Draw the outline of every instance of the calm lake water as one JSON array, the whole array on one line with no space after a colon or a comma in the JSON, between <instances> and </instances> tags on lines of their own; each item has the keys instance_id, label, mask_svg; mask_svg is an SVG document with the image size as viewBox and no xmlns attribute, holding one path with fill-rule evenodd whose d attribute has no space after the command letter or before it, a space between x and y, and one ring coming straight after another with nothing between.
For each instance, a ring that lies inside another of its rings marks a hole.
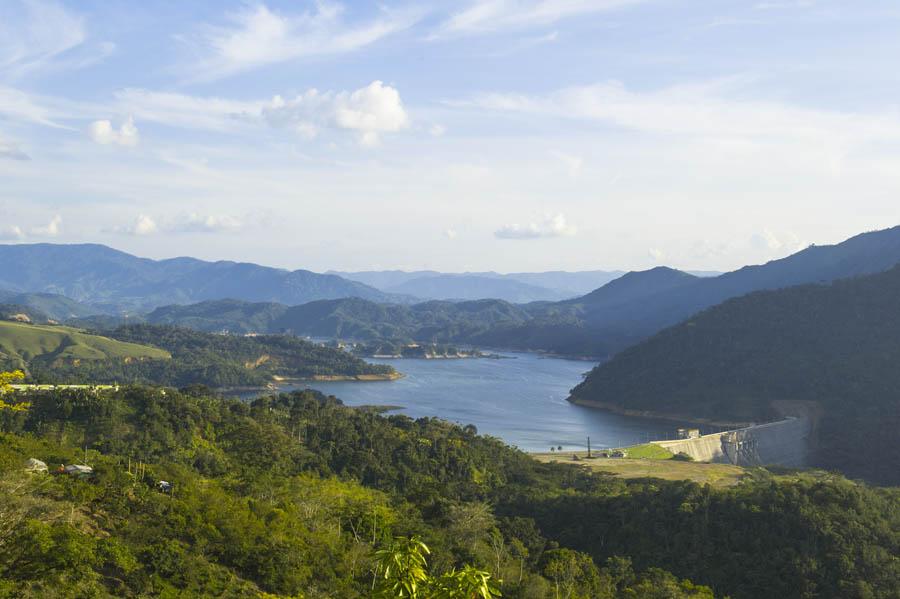
<instances>
[{"instance_id":1,"label":"calm lake water","mask_svg":"<svg viewBox=\"0 0 900 599\"><path fill-rule=\"evenodd\" d=\"M678 423L626 417L570 404L565 400L569 390L582 380L582 375L593 367L593 363L545 357L526 353L503 353L508 359L466 359L454 360L390 359L369 361L391 365L407 376L399 380L387 382L318 382L286 387L281 390L310 387L339 398L347 405L386 405L403 406L399 413L415 418L433 416L464 425L473 423L480 433L492 435L526 451L548 451L550 447L563 446L564 450L584 449L590 435L592 448L619 447L672 436Z\"/></svg>"}]
</instances>

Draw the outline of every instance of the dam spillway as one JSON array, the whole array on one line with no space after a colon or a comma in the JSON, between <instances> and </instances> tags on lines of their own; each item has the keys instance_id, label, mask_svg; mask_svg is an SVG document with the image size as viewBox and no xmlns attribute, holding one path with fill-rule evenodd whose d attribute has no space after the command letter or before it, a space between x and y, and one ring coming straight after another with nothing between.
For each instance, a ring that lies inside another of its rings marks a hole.
<instances>
[{"instance_id":1,"label":"dam spillway","mask_svg":"<svg viewBox=\"0 0 900 599\"><path fill-rule=\"evenodd\" d=\"M811 442L812 424L808 417L788 417L783 420L734 430L700 436L695 438L652 442L675 454L684 453L697 461L719 463L726 463L743 466L777 465L799 467L807 465Z\"/></svg>"}]
</instances>

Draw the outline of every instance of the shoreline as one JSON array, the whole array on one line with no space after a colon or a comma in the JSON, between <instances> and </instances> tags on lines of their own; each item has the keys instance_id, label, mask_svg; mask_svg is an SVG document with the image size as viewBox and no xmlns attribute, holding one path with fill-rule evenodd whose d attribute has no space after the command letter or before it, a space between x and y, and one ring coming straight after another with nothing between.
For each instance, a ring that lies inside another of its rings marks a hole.
<instances>
[{"instance_id":1,"label":"shoreline","mask_svg":"<svg viewBox=\"0 0 900 599\"><path fill-rule=\"evenodd\" d=\"M575 405L604 411L624 416L669 421L679 423L687 423L720 427L735 429L753 426L756 422L718 420L658 412L650 410L636 410L628 409L608 403L574 398L570 395L565 400Z\"/></svg>"},{"instance_id":2,"label":"shoreline","mask_svg":"<svg viewBox=\"0 0 900 599\"><path fill-rule=\"evenodd\" d=\"M399 380L405 377L404 373L397 372L385 375L377 374L345 375L315 375L311 377L289 377L274 375L270 383L265 385L232 386L215 388L216 392L227 394L232 393L268 392L275 393L281 392L281 386L301 383L324 382L389 382Z\"/></svg>"},{"instance_id":3,"label":"shoreline","mask_svg":"<svg viewBox=\"0 0 900 599\"><path fill-rule=\"evenodd\" d=\"M405 377L404 373L397 372L390 374L369 374L347 375L314 375L311 377L287 377L275 375L272 380L277 385L304 382L385 382L398 380Z\"/></svg>"}]
</instances>

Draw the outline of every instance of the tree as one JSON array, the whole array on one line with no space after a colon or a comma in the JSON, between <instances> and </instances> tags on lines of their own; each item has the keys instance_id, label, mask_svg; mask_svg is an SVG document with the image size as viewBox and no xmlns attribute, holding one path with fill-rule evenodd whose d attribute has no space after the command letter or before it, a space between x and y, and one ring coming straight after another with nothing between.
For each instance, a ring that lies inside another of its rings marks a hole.
<instances>
[{"instance_id":1,"label":"tree","mask_svg":"<svg viewBox=\"0 0 900 599\"><path fill-rule=\"evenodd\" d=\"M490 575L469 565L460 570L455 570L437 577L429 575L426 569L427 563L426 556L430 554L429 548L417 537L407 538L398 536L389 547L376 552L376 580L374 597L385 599L492 599L502 595Z\"/></svg>"},{"instance_id":2,"label":"tree","mask_svg":"<svg viewBox=\"0 0 900 599\"><path fill-rule=\"evenodd\" d=\"M27 411L31 404L27 402L11 403L6 402L1 398L11 392L11 386L13 382L24 380L25 376L21 370L16 370L11 372L0 372L0 410L21 411Z\"/></svg>"}]
</instances>

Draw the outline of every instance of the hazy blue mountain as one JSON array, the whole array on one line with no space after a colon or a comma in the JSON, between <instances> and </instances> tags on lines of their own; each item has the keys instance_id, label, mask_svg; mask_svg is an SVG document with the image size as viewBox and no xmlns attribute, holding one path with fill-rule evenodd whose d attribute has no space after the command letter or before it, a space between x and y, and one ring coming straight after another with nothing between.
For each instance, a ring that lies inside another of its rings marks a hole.
<instances>
[{"instance_id":1,"label":"hazy blue mountain","mask_svg":"<svg viewBox=\"0 0 900 599\"><path fill-rule=\"evenodd\" d=\"M820 415L817 463L886 483L900 483L900 452L896 444L900 417L900 371L897 367L900 345L900 266L885 272L839 280L823 285L805 285L748 294L703 311L616 355L612 360L595 368L571 393L573 402L718 420L765 421L777 418L787 402L807 402Z\"/></svg>"},{"instance_id":2,"label":"hazy blue mountain","mask_svg":"<svg viewBox=\"0 0 900 599\"><path fill-rule=\"evenodd\" d=\"M533 301L555 301L582 296L624 275L625 271L610 271L600 270L567 272L563 271L500 273L491 271L456 273L443 273L430 270L414 271L389 270L385 271L330 272L371 286L386 292L401 293L425 299L477 299L494 298L517 303L527 303ZM686 271L698 277L708 277L717 276L722 273L711 271ZM486 279L506 282L489 284Z\"/></svg>"},{"instance_id":3,"label":"hazy blue mountain","mask_svg":"<svg viewBox=\"0 0 900 599\"><path fill-rule=\"evenodd\" d=\"M27 244L23 245L0 245L0 264L15 265L0 272L0 288L23 292L56 293L109 311L151 309L160 305L189 303L212 299L233 298L249 301L267 301L295 304L321 299L348 297L360 297L376 301L394 301L398 299L366 285L336 276L319 274L304 270L291 271L252 264L227 261L208 262L192 258L177 258L157 261L138 257L100 245L92 244L72 245Z\"/></svg>"},{"instance_id":4,"label":"hazy blue mountain","mask_svg":"<svg viewBox=\"0 0 900 599\"><path fill-rule=\"evenodd\" d=\"M456 273L443 273L430 270L412 271L389 270L385 271L330 272L371 286L384 291L405 293L427 299L478 299L493 298L520 303L535 301L551 301L580 296L624 274L624 271L583 271L577 272L555 271L530 273L526 272L504 274L491 271ZM489 288L491 295L486 292L479 293L477 285L486 285L485 279L507 282L503 287L498 283ZM427 281L436 277L437 281Z\"/></svg>"},{"instance_id":5,"label":"hazy blue mountain","mask_svg":"<svg viewBox=\"0 0 900 599\"><path fill-rule=\"evenodd\" d=\"M582 295L600 287L611 281L620 277L626 272L619 270L608 271L600 270L584 271L569 272L565 271L529 272L510 273L502 276L509 279L554 290L564 295L565 298L576 297Z\"/></svg>"},{"instance_id":6,"label":"hazy blue mountain","mask_svg":"<svg viewBox=\"0 0 900 599\"><path fill-rule=\"evenodd\" d=\"M334 271L327 271L327 274L333 274L349 280L360 282L383 291L388 288L393 287L418 278L430 276L436 276L444 273L429 270L415 271L391 270L385 270L383 271L358 271L354 272Z\"/></svg>"},{"instance_id":7,"label":"hazy blue mountain","mask_svg":"<svg viewBox=\"0 0 900 599\"><path fill-rule=\"evenodd\" d=\"M563 292L518 281L514 279L467 274L439 274L424 276L408 280L400 284L382 289L386 292L409 295L424 299L450 300L500 299L514 303L527 303L535 301L556 301L572 295Z\"/></svg>"}]
</instances>

